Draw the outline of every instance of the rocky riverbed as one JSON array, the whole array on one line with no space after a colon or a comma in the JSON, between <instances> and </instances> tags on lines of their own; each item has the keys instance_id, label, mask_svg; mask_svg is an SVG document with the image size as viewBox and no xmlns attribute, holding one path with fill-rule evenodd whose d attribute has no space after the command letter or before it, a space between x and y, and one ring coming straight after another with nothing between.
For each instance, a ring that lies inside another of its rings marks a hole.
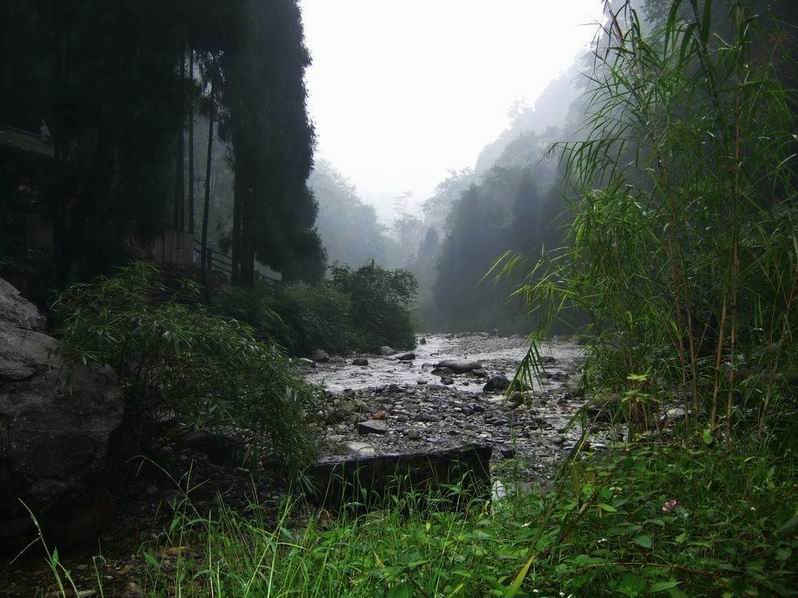
<instances>
[{"instance_id":1,"label":"rocky riverbed","mask_svg":"<svg viewBox=\"0 0 798 598\"><path fill-rule=\"evenodd\" d=\"M577 390L583 360L581 346L567 339L554 339L541 348L546 366L544 379L533 388L514 392L503 388L513 376L528 347L527 338L479 334L427 335L412 354L368 355L345 359L335 358L307 367L305 376L308 381L322 385L326 390L326 402L320 415L323 419L323 459L439 450L471 442L492 446L492 463L501 477L503 467L512 468L513 476L533 482L545 480L580 436L579 426L568 428L568 423L584 402ZM437 366L444 361L453 359L471 363L467 372Z\"/></svg>"}]
</instances>

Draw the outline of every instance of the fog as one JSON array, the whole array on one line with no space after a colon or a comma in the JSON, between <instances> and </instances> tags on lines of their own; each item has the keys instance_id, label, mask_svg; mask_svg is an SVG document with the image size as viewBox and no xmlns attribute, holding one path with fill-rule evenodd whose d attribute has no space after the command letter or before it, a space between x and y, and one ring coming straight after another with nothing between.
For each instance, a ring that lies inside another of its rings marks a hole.
<instances>
[{"instance_id":1,"label":"fog","mask_svg":"<svg viewBox=\"0 0 798 598\"><path fill-rule=\"evenodd\" d=\"M380 222L389 223L395 218L395 198L409 194L408 210L415 213L452 169L474 168L483 148L494 141L510 123L513 107L531 106L550 82L563 74L595 34L602 7L598 0L569 0L565 2L534 2L527 0L458 1L328 0L301 0L306 42L314 61L307 74L310 113L317 129L317 158L329 161L349 179L365 202L375 205Z\"/></svg>"}]
</instances>

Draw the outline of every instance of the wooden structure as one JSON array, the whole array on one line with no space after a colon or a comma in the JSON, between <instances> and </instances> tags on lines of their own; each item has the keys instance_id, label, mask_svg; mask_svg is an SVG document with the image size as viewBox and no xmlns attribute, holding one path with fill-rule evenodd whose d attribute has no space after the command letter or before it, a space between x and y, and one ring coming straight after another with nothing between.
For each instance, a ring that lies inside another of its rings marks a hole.
<instances>
[{"instance_id":1,"label":"wooden structure","mask_svg":"<svg viewBox=\"0 0 798 598\"><path fill-rule=\"evenodd\" d=\"M53 224L50 214L49 186L57 169L54 148L47 137L0 124L0 233L12 243L28 251L52 251L54 239Z\"/></svg>"}]
</instances>

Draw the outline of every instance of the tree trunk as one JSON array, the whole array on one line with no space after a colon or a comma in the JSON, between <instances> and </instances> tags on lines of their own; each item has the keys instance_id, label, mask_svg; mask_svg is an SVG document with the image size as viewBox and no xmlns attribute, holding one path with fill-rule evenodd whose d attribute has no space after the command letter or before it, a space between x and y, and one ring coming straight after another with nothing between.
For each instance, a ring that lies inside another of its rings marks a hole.
<instances>
[{"instance_id":1,"label":"tree trunk","mask_svg":"<svg viewBox=\"0 0 798 598\"><path fill-rule=\"evenodd\" d=\"M180 125L177 143L176 168L176 183L174 217L174 231L183 231L184 215L185 183L184 178L184 142L185 108L185 78L186 74L185 70L185 47L183 43L180 53L180 80L179 89L181 98L180 115Z\"/></svg>"},{"instance_id":2,"label":"tree trunk","mask_svg":"<svg viewBox=\"0 0 798 598\"><path fill-rule=\"evenodd\" d=\"M248 287L254 286L254 242L252 230L254 222L254 199L252 190L248 189L245 195L242 226L242 258L240 280L241 286Z\"/></svg>"},{"instance_id":3,"label":"tree trunk","mask_svg":"<svg viewBox=\"0 0 798 598\"><path fill-rule=\"evenodd\" d=\"M233 141L234 165L234 189L233 212L232 247L232 264L231 283L235 286L240 285L241 281L242 243L242 222L243 192L245 173L244 175L245 168L243 164L241 143L240 120L237 120Z\"/></svg>"},{"instance_id":4,"label":"tree trunk","mask_svg":"<svg viewBox=\"0 0 798 598\"><path fill-rule=\"evenodd\" d=\"M194 172L194 89L193 85L194 81L194 54L193 49L189 48L189 149L189 176L188 199L188 232L193 234L194 230L194 215L195 211L194 200L195 177Z\"/></svg>"},{"instance_id":5,"label":"tree trunk","mask_svg":"<svg viewBox=\"0 0 798 598\"><path fill-rule=\"evenodd\" d=\"M215 82L212 78L210 96L209 122L207 152L204 204L202 230L201 257L202 283L207 287L207 271L213 265L208 263L207 254L207 241L209 217L211 181L214 121L215 115Z\"/></svg>"}]
</instances>

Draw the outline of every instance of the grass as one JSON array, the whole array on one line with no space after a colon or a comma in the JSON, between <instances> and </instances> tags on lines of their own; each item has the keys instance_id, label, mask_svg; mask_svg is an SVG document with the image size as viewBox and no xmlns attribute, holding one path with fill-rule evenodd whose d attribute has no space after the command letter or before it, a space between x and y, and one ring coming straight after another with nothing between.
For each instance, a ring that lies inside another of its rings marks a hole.
<instances>
[{"instance_id":1,"label":"grass","mask_svg":"<svg viewBox=\"0 0 798 598\"><path fill-rule=\"evenodd\" d=\"M190 507L172 523L167 544L145 550L145 573L142 585L148 595L212 596L565 596L745 596L795 595L798 582L795 565L798 542L794 528L798 510L798 463L790 449L779 459L770 458L757 447L708 446L700 441L616 447L609 454L586 456L564 471L555 489L545 494L516 495L498 502L473 504L468 513L435 512L417 507L418 496L392 500L384 510L333 519L325 511L314 513L306 526L288 525L296 509L287 506L277 526L223 509L212 519L193 518Z\"/></svg>"}]
</instances>

